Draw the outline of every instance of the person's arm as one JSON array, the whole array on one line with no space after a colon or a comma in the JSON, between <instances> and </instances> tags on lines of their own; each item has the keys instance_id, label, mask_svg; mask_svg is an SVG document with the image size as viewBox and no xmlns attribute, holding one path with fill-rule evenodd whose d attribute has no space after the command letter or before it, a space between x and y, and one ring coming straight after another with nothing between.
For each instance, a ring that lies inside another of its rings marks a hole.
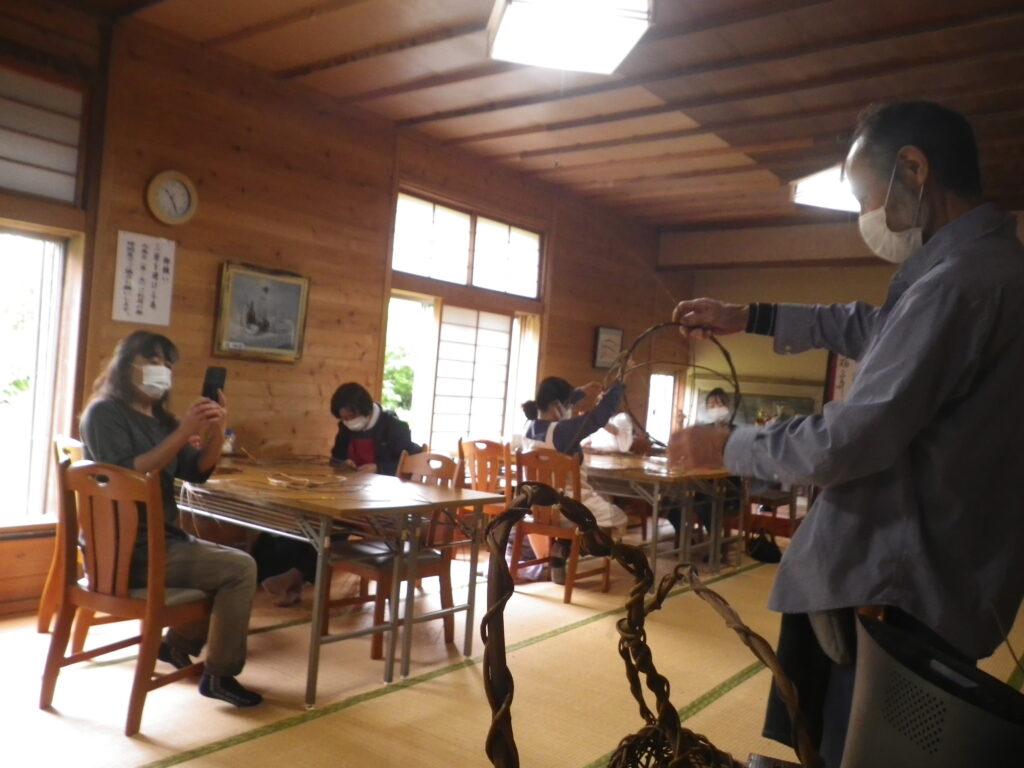
<instances>
[{"instance_id":1,"label":"person's arm","mask_svg":"<svg viewBox=\"0 0 1024 768\"><path fill-rule=\"evenodd\" d=\"M376 472L380 474L396 475L398 463L403 450L412 454L421 452L421 447L411 441L411 430L407 423L393 416L387 416L387 423L384 432L384 444L377 443L380 452L377 458L377 465ZM385 419L385 413L380 417Z\"/></svg>"},{"instance_id":2,"label":"person's arm","mask_svg":"<svg viewBox=\"0 0 1024 768\"><path fill-rule=\"evenodd\" d=\"M600 400L593 409L583 415L560 421L556 425L553 432L552 441L556 449L561 452L568 452L576 449L584 438L592 434L603 427L619 408L624 388L621 381L616 381L606 390Z\"/></svg>"},{"instance_id":3,"label":"person's arm","mask_svg":"<svg viewBox=\"0 0 1024 768\"><path fill-rule=\"evenodd\" d=\"M791 483L809 483L825 486L846 482L891 468L905 453L908 445L944 405L969 391L970 383L981 365L983 346L994 317L990 307L963 294L956 286L921 280L906 292L887 320L887 327L862 360L851 391L844 401L827 403L821 415L798 417L765 429L736 428L724 444L724 464L732 473Z\"/></svg>"},{"instance_id":4,"label":"person's arm","mask_svg":"<svg viewBox=\"0 0 1024 768\"><path fill-rule=\"evenodd\" d=\"M331 461L334 463L343 463L348 459L349 430L339 423L338 429L331 453Z\"/></svg>"},{"instance_id":5,"label":"person's arm","mask_svg":"<svg viewBox=\"0 0 1024 768\"><path fill-rule=\"evenodd\" d=\"M744 332L775 337L775 352L780 353L795 353L814 348L828 349L844 356L859 360L863 353L866 341L871 335L880 310L863 302L827 305L770 304L758 303L746 305L728 303L706 298L681 301L673 312L673 320L684 325L687 333L725 335Z\"/></svg>"},{"instance_id":6,"label":"person's arm","mask_svg":"<svg viewBox=\"0 0 1024 768\"><path fill-rule=\"evenodd\" d=\"M860 360L864 353L867 341L872 335L880 310L863 302L855 302L848 304L815 305L780 304L776 305L751 305L751 319L758 313L776 313L771 323L775 352L782 354L798 353L811 349L827 349L848 358ZM748 324L748 332L758 332L751 329Z\"/></svg>"}]
</instances>

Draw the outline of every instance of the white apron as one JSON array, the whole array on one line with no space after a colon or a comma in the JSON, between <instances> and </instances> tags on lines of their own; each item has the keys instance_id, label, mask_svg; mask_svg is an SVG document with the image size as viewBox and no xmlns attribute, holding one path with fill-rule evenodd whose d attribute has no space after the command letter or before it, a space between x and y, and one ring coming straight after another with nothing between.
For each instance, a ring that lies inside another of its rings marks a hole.
<instances>
[{"instance_id":1,"label":"white apron","mask_svg":"<svg viewBox=\"0 0 1024 768\"><path fill-rule=\"evenodd\" d=\"M587 481L585 467L581 467L581 502L591 511L600 527L607 528L619 528L627 524L628 518L624 511L604 496L593 490ZM522 450L527 451L542 448L557 450L553 443L553 430L558 422L552 422L548 427L544 441L538 441L527 437L528 427L524 432L522 440Z\"/></svg>"}]
</instances>

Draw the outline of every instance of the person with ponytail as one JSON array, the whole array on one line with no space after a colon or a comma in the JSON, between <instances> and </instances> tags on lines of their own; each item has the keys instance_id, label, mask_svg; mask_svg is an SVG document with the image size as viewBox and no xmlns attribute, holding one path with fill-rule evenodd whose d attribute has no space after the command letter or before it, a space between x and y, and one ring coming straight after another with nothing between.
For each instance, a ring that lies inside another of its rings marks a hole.
<instances>
[{"instance_id":1,"label":"person with ponytail","mask_svg":"<svg viewBox=\"0 0 1024 768\"><path fill-rule=\"evenodd\" d=\"M582 454L580 443L587 437L603 428L618 410L622 398L623 384L618 380L602 393L600 384L592 382L575 389L566 379L551 376L541 381L534 399L522 404L522 408L528 420L524 430L522 445L524 450L547 448L572 455ZM585 470L581 470L581 501L593 513L598 525L615 535L621 536L628 521L624 511L605 497L593 490L586 481ZM564 542L556 541L558 552L552 555L551 540L544 536L529 535L529 543L538 557L552 556L551 567L552 579L557 583L564 583L564 559L567 553ZM574 405L596 397L596 403L592 409L580 415L574 415Z\"/></svg>"},{"instance_id":2,"label":"person with ponytail","mask_svg":"<svg viewBox=\"0 0 1024 768\"><path fill-rule=\"evenodd\" d=\"M179 421L169 409L173 367L179 358L177 347L166 336L139 330L120 340L105 371L97 378L92 396L80 420L85 458L145 473L156 472L160 477L166 548L166 587L201 589L212 597L213 607L209 622L169 628L159 648L158 659L180 669L190 664L206 645L205 669L199 684L200 694L242 707L258 705L263 696L243 687L235 678L244 665L251 605L256 586L256 567L252 558L243 551L196 539L179 528L173 479L202 483L209 477L220 458L226 414L223 392L218 392L218 402L203 397L191 402ZM146 587L148 548L145 516L140 513L140 524L130 566L130 587ZM199 449L190 444L197 435L201 439Z\"/></svg>"}]
</instances>

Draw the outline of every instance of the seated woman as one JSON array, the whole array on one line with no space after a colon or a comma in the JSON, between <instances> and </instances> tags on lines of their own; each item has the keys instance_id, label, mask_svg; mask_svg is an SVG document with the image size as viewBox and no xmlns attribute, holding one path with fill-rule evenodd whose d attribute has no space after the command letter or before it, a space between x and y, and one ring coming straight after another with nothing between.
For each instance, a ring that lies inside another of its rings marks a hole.
<instances>
[{"instance_id":1,"label":"seated woman","mask_svg":"<svg viewBox=\"0 0 1024 768\"><path fill-rule=\"evenodd\" d=\"M535 399L524 403L522 407L528 419L523 436L523 449L547 448L570 454L579 454L581 441L604 427L619 408L623 390L622 382L616 382L602 393L600 384L593 382L575 390L567 380L557 377L547 377L540 383ZM620 508L592 489L586 482L585 472L581 472L581 501L593 514L599 526L621 536L627 522L627 516ZM564 559L567 553L564 542L556 541L559 551L552 557L551 566L552 578L557 583L564 583ZM532 549L539 558L550 555L550 539L532 534L529 538ZM591 397L598 397L596 405L590 411L578 416L573 416L573 405Z\"/></svg>"},{"instance_id":2,"label":"seated woman","mask_svg":"<svg viewBox=\"0 0 1024 768\"><path fill-rule=\"evenodd\" d=\"M139 330L119 342L109 363L96 382L90 402L81 417L80 429L86 458L143 472L160 472L166 546L166 586L199 589L211 595L214 604L209 622L169 628L159 649L158 658L180 669L192 663L189 655L197 655L206 644L205 671L199 683L199 693L243 708L261 703L262 695L244 688L235 678L245 663L248 626L256 581L256 567L248 553L193 538L180 529L173 485L175 477L192 482L205 482L220 458L226 415L223 393L219 393L219 403L203 397L193 402L178 421L168 409L172 367L179 358L175 345L165 336ZM140 515L140 526L130 565L130 585L137 588L146 586L148 552L145 517ZM190 437L199 434L203 446L198 449L189 444Z\"/></svg>"},{"instance_id":3,"label":"seated woman","mask_svg":"<svg viewBox=\"0 0 1024 768\"><path fill-rule=\"evenodd\" d=\"M409 426L392 412L383 409L359 383L349 382L338 386L332 397L330 407L332 415L339 420L338 432L331 453L331 462L345 465L360 472L394 475L402 452L419 453L422 447L412 442ZM277 597L276 604L283 607L300 602L303 583L315 583L317 557L315 549L307 543L263 532L254 543L252 553L258 565L258 578L263 588Z\"/></svg>"}]
</instances>

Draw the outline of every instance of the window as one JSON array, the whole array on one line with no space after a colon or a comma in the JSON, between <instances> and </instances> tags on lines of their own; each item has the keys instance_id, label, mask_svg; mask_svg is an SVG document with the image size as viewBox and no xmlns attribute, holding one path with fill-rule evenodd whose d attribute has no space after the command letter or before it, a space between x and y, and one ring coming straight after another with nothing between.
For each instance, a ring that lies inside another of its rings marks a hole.
<instances>
[{"instance_id":1,"label":"window","mask_svg":"<svg viewBox=\"0 0 1024 768\"><path fill-rule=\"evenodd\" d=\"M648 434L655 439L667 444L673 425L673 411L676 380L674 375L654 373L650 377L648 408L646 421Z\"/></svg>"},{"instance_id":2,"label":"window","mask_svg":"<svg viewBox=\"0 0 1024 768\"><path fill-rule=\"evenodd\" d=\"M0 525L21 525L38 522L44 511L47 472L51 453L51 437L64 258L64 244L40 238L0 233L0 259L4 272L4 280L0 282L0 346L5 352L0 358L0 435L0 462L5 468L4 503L0 511Z\"/></svg>"},{"instance_id":3,"label":"window","mask_svg":"<svg viewBox=\"0 0 1024 768\"><path fill-rule=\"evenodd\" d=\"M410 424L413 442L427 442L432 451L455 455L459 438L509 440L524 420L519 404L533 396L536 377L540 319L536 315L495 313L452 305L433 298L393 296L389 305L382 406L393 410Z\"/></svg>"},{"instance_id":4,"label":"window","mask_svg":"<svg viewBox=\"0 0 1024 768\"><path fill-rule=\"evenodd\" d=\"M406 194L400 194L397 202L392 265L394 270L458 284L466 285L536 299L539 294L540 255L541 239L539 234L503 222L464 212Z\"/></svg>"},{"instance_id":5,"label":"window","mask_svg":"<svg viewBox=\"0 0 1024 768\"><path fill-rule=\"evenodd\" d=\"M0 67L0 186L16 191L69 202L76 201L78 185L79 149L83 103L82 93L78 90L18 71Z\"/></svg>"}]
</instances>

